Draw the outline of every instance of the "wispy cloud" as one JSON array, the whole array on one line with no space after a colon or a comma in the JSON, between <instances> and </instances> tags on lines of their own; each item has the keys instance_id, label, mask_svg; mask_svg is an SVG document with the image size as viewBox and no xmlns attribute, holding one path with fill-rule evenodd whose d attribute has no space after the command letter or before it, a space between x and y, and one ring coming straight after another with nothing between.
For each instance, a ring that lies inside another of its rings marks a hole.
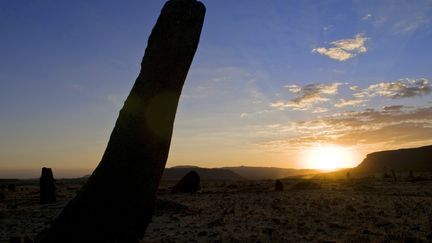
<instances>
[{"instance_id":1,"label":"wispy cloud","mask_svg":"<svg viewBox=\"0 0 432 243\"><path fill-rule=\"evenodd\" d=\"M353 94L354 96L359 98L368 97L380 96L387 97L394 99L407 98L411 97L427 95L432 92L432 87L428 79L421 78L419 79L404 79L393 82L382 82L375 84L371 85L367 88L358 92Z\"/></svg>"},{"instance_id":2,"label":"wispy cloud","mask_svg":"<svg viewBox=\"0 0 432 243\"><path fill-rule=\"evenodd\" d=\"M370 20L368 19L372 18L372 14L371 13L367 13L366 15L362 17L362 20Z\"/></svg>"},{"instance_id":3,"label":"wispy cloud","mask_svg":"<svg viewBox=\"0 0 432 243\"><path fill-rule=\"evenodd\" d=\"M291 108L297 110L305 110L311 108L314 104L319 103L325 102L330 99L326 96L331 96L337 94L338 88L343 83L335 82L336 83L324 84L310 84L303 86L294 85L290 85L284 86L292 93L296 95L296 98L286 101L277 101L272 103L271 106L272 107L280 109Z\"/></svg>"},{"instance_id":4,"label":"wispy cloud","mask_svg":"<svg viewBox=\"0 0 432 243\"><path fill-rule=\"evenodd\" d=\"M368 101L369 100L364 99L354 98L352 99L339 99L339 101L333 105L336 106L334 107L340 108L348 106L354 106L362 104Z\"/></svg>"},{"instance_id":5,"label":"wispy cloud","mask_svg":"<svg viewBox=\"0 0 432 243\"><path fill-rule=\"evenodd\" d=\"M361 34L357 34L354 38L350 39L344 39L338 40L331 42L332 47L327 48L325 47L320 47L312 49L312 53L318 53L326 56L332 59L340 61L344 61L354 57L359 54L367 51L365 44L368 38Z\"/></svg>"},{"instance_id":6,"label":"wispy cloud","mask_svg":"<svg viewBox=\"0 0 432 243\"><path fill-rule=\"evenodd\" d=\"M429 23L431 19L423 15L418 15L411 18L404 18L399 20L393 25L393 29L395 34L400 34L413 32L420 28L422 26Z\"/></svg>"},{"instance_id":7,"label":"wispy cloud","mask_svg":"<svg viewBox=\"0 0 432 243\"><path fill-rule=\"evenodd\" d=\"M376 2L373 13L373 17L369 19L370 23L377 28L381 35L385 35L387 33L397 35L408 35L417 32L427 33L426 30L430 31L432 19L431 17L432 3L428 0L413 1L407 0L400 0L395 4L389 4L389 2L385 1Z\"/></svg>"}]
</instances>

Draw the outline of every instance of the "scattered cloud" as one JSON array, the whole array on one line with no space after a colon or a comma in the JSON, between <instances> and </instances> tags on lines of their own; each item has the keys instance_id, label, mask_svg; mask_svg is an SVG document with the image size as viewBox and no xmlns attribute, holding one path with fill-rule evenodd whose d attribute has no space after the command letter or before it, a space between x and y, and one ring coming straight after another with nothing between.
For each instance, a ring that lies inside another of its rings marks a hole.
<instances>
[{"instance_id":1,"label":"scattered cloud","mask_svg":"<svg viewBox=\"0 0 432 243\"><path fill-rule=\"evenodd\" d=\"M356 91L360 89L359 86L350 86L350 90Z\"/></svg>"},{"instance_id":2,"label":"scattered cloud","mask_svg":"<svg viewBox=\"0 0 432 243\"><path fill-rule=\"evenodd\" d=\"M374 109L366 109L362 111L354 112L342 112L312 120L292 122L286 126L296 131L297 135L291 135L290 138L283 138L269 139L260 143L260 145L269 146L277 145L283 147L301 147L319 144L336 144L346 146L381 144L389 146L397 146L420 145L432 142L432 110L432 106L426 107L408 107L400 105L392 105L378 110ZM280 125L276 129L282 129L284 125Z\"/></svg>"},{"instance_id":3,"label":"scattered cloud","mask_svg":"<svg viewBox=\"0 0 432 243\"><path fill-rule=\"evenodd\" d=\"M354 38L350 39L344 39L338 40L331 42L332 47L329 48L323 47L314 48L312 51L314 53L318 53L326 56L332 59L340 61L344 61L354 57L359 54L367 51L365 44L368 38L361 34L357 34Z\"/></svg>"},{"instance_id":4,"label":"scattered cloud","mask_svg":"<svg viewBox=\"0 0 432 243\"><path fill-rule=\"evenodd\" d=\"M315 108L312 112L313 113L323 113L328 111L328 109L326 108L319 107Z\"/></svg>"},{"instance_id":5,"label":"scattered cloud","mask_svg":"<svg viewBox=\"0 0 432 243\"><path fill-rule=\"evenodd\" d=\"M371 13L367 13L366 15L362 17L362 20L370 20L368 19L372 18L372 14Z\"/></svg>"},{"instance_id":6,"label":"scattered cloud","mask_svg":"<svg viewBox=\"0 0 432 243\"><path fill-rule=\"evenodd\" d=\"M334 28L332 27L334 26L329 25L327 26L322 26L322 30L324 31L328 31Z\"/></svg>"},{"instance_id":7,"label":"scattered cloud","mask_svg":"<svg viewBox=\"0 0 432 243\"><path fill-rule=\"evenodd\" d=\"M336 106L334 107L340 108L348 106L355 106L367 102L367 100L366 99L362 99L354 98L352 99L339 99L339 101L333 105Z\"/></svg>"},{"instance_id":8,"label":"scattered cloud","mask_svg":"<svg viewBox=\"0 0 432 243\"><path fill-rule=\"evenodd\" d=\"M432 91L432 87L428 79L422 78L418 79L405 79L399 80L395 82L383 82L371 85L367 88L358 92L353 94L353 96L359 98L379 96L388 97L393 99L408 98L418 96L429 95ZM354 90L359 90L358 88Z\"/></svg>"},{"instance_id":9,"label":"scattered cloud","mask_svg":"<svg viewBox=\"0 0 432 243\"><path fill-rule=\"evenodd\" d=\"M272 102L270 106L280 110L284 110L288 108L294 110L310 110L314 113L321 113L329 111L329 107L322 107L318 105L324 103L328 104L332 103L335 108L341 108L359 106L363 106L374 97L388 98L395 100L405 98L419 97L431 94L432 92L432 85L427 78L411 79L407 78L405 79L401 79L394 82L383 82L372 84L364 88L357 86L350 85L349 88L349 93L345 92L337 96L340 85L349 85L348 83L337 82L326 84L309 84L304 86L294 85L288 85L284 86L291 93L295 95L294 98L286 100L279 100Z\"/></svg>"},{"instance_id":10,"label":"scattered cloud","mask_svg":"<svg viewBox=\"0 0 432 243\"><path fill-rule=\"evenodd\" d=\"M391 106L384 106L383 109L385 111L399 111L403 108L405 107L402 105L393 105Z\"/></svg>"},{"instance_id":11,"label":"scattered cloud","mask_svg":"<svg viewBox=\"0 0 432 243\"><path fill-rule=\"evenodd\" d=\"M394 4L390 4L386 1L375 2L372 19L371 17L367 20L379 31L381 35L389 34L398 35L409 35L415 32L422 33L428 33L431 29L431 24L432 20L431 15L432 5L429 0L412 1L406 0L401 0ZM369 9L365 10L369 12Z\"/></svg>"},{"instance_id":12,"label":"scattered cloud","mask_svg":"<svg viewBox=\"0 0 432 243\"><path fill-rule=\"evenodd\" d=\"M290 85L284 86L292 93L296 95L296 98L286 101L277 101L272 103L271 107L277 108L282 110L286 108L291 108L297 110L306 110L311 108L314 104L319 103L325 102L329 100L328 96L337 94L338 88L343 83L335 82L336 83L324 84L310 84L303 86L294 85Z\"/></svg>"},{"instance_id":13,"label":"scattered cloud","mask_svg":"<svg viewBox=\"0 0 432 243\"><path fill-rule=\"evenodd\" d=\"M244 118L249 115L248 114L248 113L241 113L240 116L240 118Z\"/></svg>"}]
</instances>

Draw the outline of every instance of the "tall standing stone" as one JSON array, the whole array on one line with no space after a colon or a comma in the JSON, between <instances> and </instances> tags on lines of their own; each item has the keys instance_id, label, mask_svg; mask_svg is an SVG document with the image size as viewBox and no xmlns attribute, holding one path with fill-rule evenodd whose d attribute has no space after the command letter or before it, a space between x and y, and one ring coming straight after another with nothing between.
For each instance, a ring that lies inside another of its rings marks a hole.
<instances>
[{"instance_id":1,"label":"tall standing stone","mask_svg":"<svg viewBox=\"0 0 432 243\"><path fill-rule=\"evenodd\" d=\"M176 111L180 94L198 44L205 14L205 7L202 3L195 0L170 0L165 4L149 38L146 50L141 65L141 71L120 113L101 161L93 173L74 199L64 208L42 241L48 243L60 242L64 243L89 242L111 243L118 242L136 242L143 237L146 228L151 219L153 211L157 189L167 160Z\"/></svg>"},{"instance_id":2,"label":"tall standing stone","mask_svg":"<svg viewBox=\"0 0 432 243\"><path fill-rule=\"evenodd\" d=\"M55 180L51 168L49 168L43 167L40 179L40 202L43 203L48 203L55 202L56 200L56 195Z\"/></svg>"}]
</instances>

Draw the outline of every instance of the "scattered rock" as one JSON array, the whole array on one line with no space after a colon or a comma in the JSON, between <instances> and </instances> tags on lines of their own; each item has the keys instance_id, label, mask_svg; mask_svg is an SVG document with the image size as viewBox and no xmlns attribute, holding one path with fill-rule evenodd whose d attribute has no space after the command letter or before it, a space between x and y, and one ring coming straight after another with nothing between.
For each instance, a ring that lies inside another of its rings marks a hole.
<instances>
[{"instance_id":1,"label":"scattered rock","mask_svg":"<svg viewBox=\"0 0 432 243\"><path fill-rule=\"evenodd\" d=\"M154 214L159 216L167 213L172 214L184 213L184 212L188 211L188 207L184 205L173 201L161 199L157 199L156 201L155 212Z\"/></svg>"},{"instance_id":2,"label":"scattered rock","mask_svg":"<svg viewBox=\"0 0 432 243\"><path fill-rule=\"evenodd\" d=\"M346 205L345 207L346 211L349 211L354 212L357 210L351 205Z\"/></svg>"},{"instance_id":3,"label":"scattered rock","mask_svg":"<svg viewBox=\"0 0 432 243\"><path fill-rule=\"evenodd\" d=\"M198 191L199 190L200 182L200 178L198 174L194 171L191 171L187 174L173 187L172 192L175 193L194 193Z\"/></svg>"},{"instance_id":4,"label":"scattered rock","mask_svg":"<svg viewBox=\"0 0 432 243\"><path fill-rule=\"evenodd\" d=\"M212 221L208 223L208 228L213 228L219 226L223 226L225 222L224 219L225 218L219 218L217 219Z\"/></svg>"},{"instance_id":5,"label":"scattered rock","mask_svg":"<svg viewBox=\"0 0 432 243\"><path fill-rule=\"evenodd\" d=\"M352 187L353 190L356 191L363 192L372 191L376 190L376 188L372 186L364 184L353 184Z\"/></svg>"},{"instance_id":6,"label":"scattered rock","mask_svg":"<svg viewBox=\"0 0 432 243\"><path fill-rule=\"evenodd\" d=\"M198 236L202 236L200 237L205 236L207 235L207 232L206 231L202 231L198 233Z\"/></svg>"},{"instance_id":7,"label":"scattered rock","mask_svg":"<svg viewBox=\"0 0 432 243\"><path fill-rule=\"evenodd\" d=\"M280 180L276 180L275 183L275 191L282 191L284 190L284 186L282 182Z\"/></svg>"},{"instance_id":8,"label":"scattered rock","mask_svg":"<svg viewBox=\"0 0 432 243\"><path fill-rule=\"evenodd\" d=\"M321 189L321 185L315 182L307 180L303 180L305 181L301 181L293 185L292 188L294 190L316 190Z\"/></svg>"}]
</instances>

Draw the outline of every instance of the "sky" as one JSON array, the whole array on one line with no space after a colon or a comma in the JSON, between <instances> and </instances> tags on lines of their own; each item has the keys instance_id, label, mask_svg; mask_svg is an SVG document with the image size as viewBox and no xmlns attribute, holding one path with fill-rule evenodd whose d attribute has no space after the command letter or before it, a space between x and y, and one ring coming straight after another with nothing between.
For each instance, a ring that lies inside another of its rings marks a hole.
<instances>
[{"instance_id":1,"label":"sky","mask_svg":"<svg viewBox=\"0 0 432 243\"><path fill-rule=\"evenodd\" d=\"M306 154L317 148L333 146L341 148L350 155L343 164L347 167L357 166L367 153L381 150L428 145L432 143L432 1L403 0L381 1L331 0L327 1L259 0L204 0L207 10L201 40L183 90L177 113L167 166L186 165L213 167L245 165L293 168L314 167L305 162ZM38 1L0 0L0 177L36 175L42 166L51 167L58 176L73 176L91 173L100 160L119 112L138 74L147 39L165 1L126 0L82 1L48 0Z\"/></svg>"}]
</instances>

